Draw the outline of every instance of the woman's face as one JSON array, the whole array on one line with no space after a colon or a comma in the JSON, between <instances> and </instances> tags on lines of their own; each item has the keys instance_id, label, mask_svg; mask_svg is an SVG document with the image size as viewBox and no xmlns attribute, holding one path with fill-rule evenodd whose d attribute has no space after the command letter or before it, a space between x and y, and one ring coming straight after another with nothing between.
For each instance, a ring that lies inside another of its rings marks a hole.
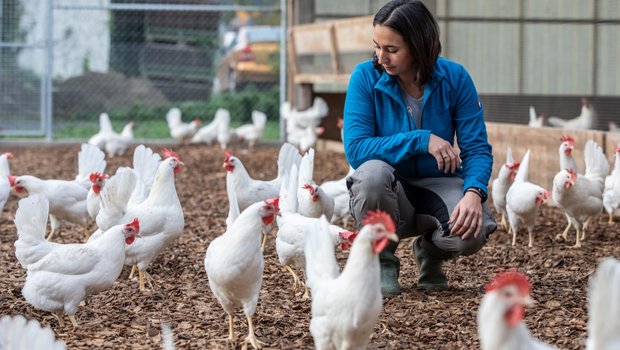
<instances>
[{"instance_id":1,"label":"woman's face","mask_svg":"<svg viewBox=\"0 0 620 350\"><path fill-rule=\"evenodd\" d=\"M388 74L403 77L412 74L413 70L413 59L410 53L409 47L400 34L394 30L388 27L377 24L374 28L374 42L375 52L378 58L378 62L385 70Z\"/></svg>"}]
</instances>

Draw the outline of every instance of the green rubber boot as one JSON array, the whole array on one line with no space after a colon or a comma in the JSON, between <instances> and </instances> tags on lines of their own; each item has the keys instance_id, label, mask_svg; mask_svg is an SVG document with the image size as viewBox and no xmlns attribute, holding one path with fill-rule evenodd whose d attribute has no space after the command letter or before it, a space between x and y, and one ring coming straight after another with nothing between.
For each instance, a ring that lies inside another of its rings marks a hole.
<instances>
[{"instance_id":1,"label":"green rubber boot","mask_svg":"<svg viewBox=\"0 0 620 350\"><path fill-rule=\"evenodd\" d=\"M398 295L402 292L398 281L400 265L399 258L394 255L397 246L397 242L391 242L379 255L381 270L381 290L383 297L390 297Z\"/></svg>"},{"instance_id":2,"label":"green rubber boot","mask_svg":"<svg viewBox=\"0 0 620 350\"><path fill-rule=\"evenodd\" d=\"M421 236L414 241L413 246L413 252L415 256L419 271L419 277L417 285L418 289L429 290L441 290L446 289L449 287L447 278L442 269L443 259L432 256L429 252L430 248L439 249L424 241L423 243L424 237Z\"/></svg>"}]
</instances>

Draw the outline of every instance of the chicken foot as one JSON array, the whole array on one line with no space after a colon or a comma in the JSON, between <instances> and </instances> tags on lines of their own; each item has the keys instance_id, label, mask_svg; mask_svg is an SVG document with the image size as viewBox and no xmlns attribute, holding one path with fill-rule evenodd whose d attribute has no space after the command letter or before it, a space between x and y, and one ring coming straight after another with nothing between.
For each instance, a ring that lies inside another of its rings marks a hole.
<instances>
[{"instance_id":1,"label":"chicken foot","mask_svg":"<svg viewBox=\"0 0 620 350\"><path fill-rule=\"evenodd\" d=\"M566 242L568 239L568 232L572 226L573 225L569 222L566 227L562 234L560 234L556 235L556 239L563 238Z\"/></svg>"},{"instance_id":2,"label":"chicken foot","mask_svg":"<svg viewBox=\"0 0 620 350\"><path fill-rule=\"evenodd\" d=\"M506 220L506 218L504 214L501 214L501 224L502 228L510 233L510 228Z\"/></svg>"},{"instance_id":3,"label":"chicken foot","mask_svg":"<svg viewBox=\"0 0 620 350\"><path fill-rule=\"evenodd\" d=\"M152 279L152 278L148 272L141 270L138 268L139 288L140 291L146 291L145 285L145 281L146 281L151 289L153 288Z\"/></svg>"},{"instance_id":4,"label":"chicken foot","mask_svg":"<svg viewBox=\"0 0 620 350\"><path fill-rule=\"evenodd\" d=\"M530 230L528 230L528 234L529 240L528 247L534 247L533 240L533 232Z\"/></svg>"},{"instance_id":5,"label":"chicken foot","mask_svg":"<svg viewBox=\"0 0 620 350\"><path fill-rule=\"evenodd\" d=\"M58 322L60 327L64 327L65 326L65 322L64 321L62 312L56 312L52 313L55 318L56 318Z\"/></svg>"},{"instance_id":6,"label":"chicken foot","mask_svg":"<svg viewBox=\"0 0 620 350\"><path fill-rule=\"evenodd\" d=\"M78 324L76 319L74 315L69 315L68 317L70 320L74 328L78 328Z\"/></svg>"},{"instance_id":7,"label":"chicken foot","mask_svg":"<svg viewBox=\"0 0 620 350\"><path fill-rule=\"evenodd\" d=\"M267 343L261 341L256 338L254 331L254 329L251 316L246 316L248 324L248 335L245 339L245 341L251 344L254 348L254 349L258 349L262 348L263 345L267 345Z\"/></svg>"},{"instance_id":8,"label":"chicken foot","mask_svg":"<svg viewBox=\"0 0 620 350\"><path fill-rule=\"evenodd\" d=\"M512 242L512 246L514 246L516 243L516 230L513 230L512 234L513 234Z\"/></svg>"},{"instance_id":9,"label":"chicken foot","mask_svg":"<svg viewBox=\"0 0 620 350\"><path fill-rule=\"evenodd\" d=\"M131 280L134 276L135 270L137 269L137 265L132 265L132 269L131 269L129 277L128 275L128 280Z\"/></svg>"},{"instance_id":10,"label":"chicken foot","mask_svg":"<svg viewBox=\"0 0 620 350\"><path fill-rule=\"evenodd\" d=\"M580 248L581 246L581 240L580 238L581 234L581 230L579 229L577 229L576 238L576 242L574 246L572 247L576 248Z\"/></svg>"}]
</instances>

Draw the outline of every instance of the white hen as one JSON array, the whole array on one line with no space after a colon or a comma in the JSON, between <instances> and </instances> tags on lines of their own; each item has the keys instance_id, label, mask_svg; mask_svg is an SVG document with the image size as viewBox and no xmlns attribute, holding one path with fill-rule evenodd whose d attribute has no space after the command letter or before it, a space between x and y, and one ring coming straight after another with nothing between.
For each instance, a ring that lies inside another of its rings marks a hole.
<instances>
[{"instance_id":1,"label":"white hen","mask_svg":"<svg viewBox=\"0 0 620 350\"><path fill-rule=\"evenodd\" d=\"M537 116L534 106L530 106L529 109L529 119L528 126L533 127L540 127L544 126L544 117L543 115Z\"/></svg>"},{"instance_id":2,"label":"white hen","mask_svg":"<svg viewBox=\"0 0 620 350\"><path fill-rule=\"evenodd\" d=\"M22 292L26 301L38 309L54 313L58 319L61 326L64 326L62 312L67 313L73 325L77 328L77 322L74 316L81 301L87 296L110 288L121 272L125 255L125 245L131 245L140 230L139 221L134 219L128 223L112 227L104 233L98 241L81 244L59 244L46 241L44 236L49 207L48 200L43 196L34 194L20 201L15 220L19 238L15 243L15 254L21 265L27 269L27 276Z\"/></svg>"},{"instance_id":3,"label":"white hen","mask_svg":"<svg viewBox=\"0 0 620 350\"><path fill-rule=\"evenodd\" d=\"M251 115L252 123L243 125L235 129L234 131L236 138L243 142L248 142L248 149L253 149L254 145L262 138L265 127L267 121L267 117L265 113L258 111L254 110Z\"/></svg>"},{"instance_id":4,"label":"white hen","mask_svg":"<svg viewBox=\"0 0 620 350\"><path fill-rule=\"evenodd\" d=\"M256 309L263 278L264 260L261 248L261 232L265 231L265 226L271 224L278 213L278 197L255 203L242 212L232 225L228 227L225 233L214 240L209 245L205 255L204 264L209 281L210 288L222 307L228 315L229 325L229 340L233 343L236 339L234 328L234 314L237 308L241 306L247 319L249 331L245 340L255 348L259 348L264 344L255 337L252 317Z\"/></svg>"},{"instance_id":5,"label":"white hen","mask_svg":"<svg viewBox=\"0 0 620 350\"><path fill-rule=\"evenodd\" d=\"M113 129L108 113L101 113L99 117L99 132L91 137L88 141L89 144L94 145L101 149L106 151L109 157L112 157L116 155L122 155L133 140L133 132L134 122L132 121L126 124L120 134L116 133Z\"/></svg>"},{"instance_id":6,"label":"white hen","mask_svg":"<svg viewBox=\"0 0 620 350\"><path fill-rule=\"evenodd\" d=\"M486 293L480 303L477 318L478 332L481 350L553 350L554 348L533 338L523 320L525 307L532 304L532 300L530 296L531 286L526 276L520 272L511 271L498 274L486 287Z\"/></svg>"},{"instance_id":7,"label":"white hen","mask_svg":"<svg viewBox=\"0 0 620 350\"><path fill-rule=\"evenodd\" d=\"M295 147L285 142L280 149L277 162L278 172L278 176L274 179L270 181L256 180L250 177L245 167L239 158L235 157L229 152L225 152L225 157L223 165L224 169L233 175L232 178L237 198L240 211L243 211L252 204L261 201L277 196L279 192L281 182L288 168L293 164L299 165L301 161L301 157Z\"/></svg>"},{"instance_id":8,"label":"white hen","mask_svg":"<svg viewBox=\"0 0 620 350\"><path fill-rule=\"evenodd\" d=\"M10 174L9 160L14 158L13 157L12 153L4 153L0 155L0 218L2 213L8 199L10 195L11 185L9 180Z\"/></svg>"},{"instance_id":9,"label":"white hen","mask_svg":"<svg viewBox=\"0 0 620 350\"><path fill-rule=\"evenodd\" d=\"M367 213L362 223L364 225L353 242L345 267L340 275L328 226L327 220L323 217L315 233L307 236L305 249L306 259L306 269L312 296L312 315L310 330L317 350L333 349L338 350L366 348L370 336L382 310L382 296L380 284L380 266L378 254L388 245L388 240L398 241L394 224L388 213L376 211Z\"/></svg>"},{"instance_id":10,"label":"white hen","mask_svg":"<svg viewBox=\"0 0 620 350\"><path fill-rule=\"evenodd\" d=\"M176 108L171 108L166 115L167 122L170 132L171 137L180 143L182 143L190 140L196 132L202 123L198 118L189 123L185 123L182 121L180 109Z\"/></svg>"},{"instance_id":11,"label":"white hen","mask_svg":"<svg viewBox=\"0 0 620 350\"><path fill-rule=\"evenodd\" d=\"M524 226L527 228L529 240L528 246L533 248L533 232L538 214L539 209L549 196L549 192L543 188L528 181L530 151L528 149L521 162L513 184L510 187L506 195L506 210L513 235L512 245L516 245L516 236L520 227Z\"/></svg>"},{"instance_id":12,"label":"white hen","mask_svg":"<svg viewBox=\"0 0 620 350\"><path fill-rule=\"evenodd\" d=\"M500 168L497 178L492 183L492 194L493 204L496 210L501 216L501 226L510 233L507 221L506 220L507 215L506 208L506 195L515 178L517 172L519 168L520 163L514 162L511 148L507 147L507 161Z\"/></svg>"},{"instance_id":13,"label":"white hen","mask_svg":"<svg viewBox=\"0 0 620 350\"><path fill-rule=\"evenodd\" d=\"M90 178L92 185L88 192L87 197L87 210L90 217L94 220L99 212L101 205L101 198L100 194L101 190L105 187L106 180L110 177L106 174L96 173L91 173Z\"/></svg>"},{"instance_id":14,"label":"white hen","mask_svg":"<svg viewBox=\"0 0 620 350\"><path fill-rule=\"evenodd\" d=\"M200 128L193 136L191 142L194 143L205 143L209 145L213 143L217 140L218 132L218 128L220 128L221 123L226 123L226 128L230 122L230 112L227 110L222 108L218 108L214 115L214 119L208 124Z\"/></svg>"},{"instance_id":15,"label":"white hen","mask_svg":"<svg viewBox=\"0 0 620 350\"><path fill-rule=\"evenodd\" d=\"M575 247L581 247L581 241L585 236L585 229L584 224L600 213L603 208L603 203L602 199L604 187L604 179L608 172L608 163L601 147L596 144L593 140L588 140L585 146L584 153L584 157L586 165L586 170L585 175L577 174L574 170L569 168L562 170L554 176L552 196L555 202L564 209L571 223L577 229Z\"/></svg>"},{"instance_id":16,"label":"white hen","mask_svg":"<svg viewBox=\"0 0 620 350\"><path fill-rule=\"evenodd\" d=\"M304 248L307 236L315 234L315 230L319 219L307 217L297 212L297 165L292 165L289 173L282 183L280 194L280 200L281 208L280 215L276 218L278 229L276 240L276 250L280 264L293 276L293 290L296 291L299 286L303 286L304 292L301 298L305 301L309 296L307 284L303 283L295 271L304 268L305 260ZM333 247L341 243L343 250L350 245L351 241L355 236L348 232L342 228L335 225L329 225L328 229Z\"/></svg>"},{"instance_id":17,"label":"white hen","mask_svg":"<svg viewBox=\"0 0 620 350\"><path fill-rule=\"evenodd\" d=\"M620 302L618 297L620 294L620 262L612 257L608 257L603 260L590 280L588 292L589 308L588 333L588 338L586 342L586 350L611 350L620 349L620 335L617 330L620 330Z\"/></svg>"},{"instance_id":18,"label":"white hen","mask_svg":"<svg viewBox=\"0 0 620 350\"><path fill-rule=\"evenodd\" d=\"M11 316L5 315L0 320L0 349L23 350L65 350L65 344L61 340L57 340L53 330L49 327L41 327L40 323L35 319L27 320L24 316L20 315Z\"/></svg>"},{"instance_id":19,"label":"white hen","mask_svg":"<svg viewBox=\"0 0 620 350\"><path fill-rule=\"evenodd\" d=\"M161 161L157 170L155 178L147 198L136 204L129 202L136 182L136 176L134 172L128 171L121 172L111 178L102 192L102 205L96 221L100 229L105 230L109 227L125 221L129 218L138 218L141 223L141 231L142 239L126 248L125 265L136 265L139 276L139 290L145 290L145 281L152 287L151 279L146 270L155 257L182 234L185 222L182 208L175 187L175 175L183 164L176 153L166 150L164 154L165 160Z\"/></svg>"},{"instance_id":20,"label":"white hen","mask_svg":"<svg viewBox=\"0 0 620 350\"><path fill-rule=\"evenodd\" d=\"M314 174L314 149L311 148L302 158L299 169L297 197L298 201L298 212L303 215L308 217L315 218L325 215L331 221L334 210L334 198L326 192L314 182L313 178Z\"/></svg>"},{"instance_id":21,"label":"white hen","mask_svg":"<svg viewBox=\"0 0 620 350\"><path fill-rule=\"evenodd\" d=\"M105 155L100 149L93 145L87 144L82 144L81 149L78 155L78 174L74 180L44 180L34 176L26 175L10 178L11 186L19 193L26 191L30 194L40 194L46 197L49 202L49 207L51 231L48 237L48 241L52 238L59 228L60 224L59 220L65 220L69 222L83 226L85 237L88 237L87 224L89 217L87 206L87 198L88 192L92 185L90 178L91 173L104 173L106 165Z\"/></svg>"},{"instance_id":22,"label":"white hen","mask_svg":"<svg viewBox=\"0 0 620 350\"><path fill-rule=\"evenodd\" d=\"M571 119L563 119L556 117L549 117L548 121L551 126L561 127L566 129L581 130L593 129L596 125L596 113L589 102L587 98L583 97L582 100L582 106L580 115Z\"/></svg>"}]
</instances>

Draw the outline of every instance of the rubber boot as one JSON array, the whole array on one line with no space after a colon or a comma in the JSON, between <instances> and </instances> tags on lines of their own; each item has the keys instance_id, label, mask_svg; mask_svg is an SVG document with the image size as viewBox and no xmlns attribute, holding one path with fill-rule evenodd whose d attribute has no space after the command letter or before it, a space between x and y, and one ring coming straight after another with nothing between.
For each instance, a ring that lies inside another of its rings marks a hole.
<instances>
[{"instance_id":1,"label":"rubber boot","mask_svg":"<svg viewBox=\"0 0 620 350\"><path fill-rule=\"evenodd\" d=\"M445 258L438 258L437 253L441 254L438 248L431 244L422 236L414 240L413 247L413 252L415 256L419 271L419 277L417 285L418 289L429 290L447 289L449 287L446 275L445 274L442 269L442 265ZM431 255L430 251L435 251L435 256Z\"/></svg>"},{"instance_id":2,"label":"rubber boot","mask_svg":"<svg viewBox=\"0 0 620 350\"><path fill-rule=\"evenodd\" d=\"M390 297L398 295L402 292L401 291L398 280L400 267L400 263L399 258L394 255L397 247L397 242L391 242L379 255L381 271L381 290L383 297Z\"/></svg>"}]
</instances>

